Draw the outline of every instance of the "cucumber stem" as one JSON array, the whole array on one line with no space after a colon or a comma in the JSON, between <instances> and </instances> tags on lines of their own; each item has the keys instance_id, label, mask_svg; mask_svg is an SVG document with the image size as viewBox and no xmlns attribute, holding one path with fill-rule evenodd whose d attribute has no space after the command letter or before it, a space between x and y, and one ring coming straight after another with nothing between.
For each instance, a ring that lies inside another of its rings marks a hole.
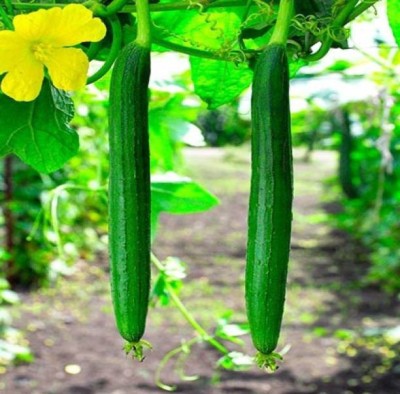
<instances>
[{"instance_id":1,"label":"cucumber stem","mask_svg":"<svg viewBox=\"0 0 400 394\"><path fill-rule=\"evenodd\" d=\"M279 6L278 14L277 19L269 44L281 44L286 45L287 39L288 39L289 29L292 17L294 13L294 0L281 0Z\"/></svg>"},{"instance_id":2,"label":"cucumber stem","mask_svg":"<svg viewBox=\"0 0 400 394\"><path fill-rule=\"evenodd\" d=\"M147 341L143 339L139 340L141 341L135 342L127 342L124 346L124 350L126 354L127 355L131 354L133 359L137 359L139 362L143 362L143 361L145 357L144 352L144 348L152 349L152 345Z\"/></svg>"},{"instance_id":3,"label":"cucumber stem","mask_svg":"<svg viewBox=\"0 0 400 394\"><path fill-rule=\"evenodd\" d=\"M282 361L283 359L281 355L279 353L273 352L269 354L264 354L260 352L258 352L255 357L255 362L259 368L264 369L267 371L271 372L275 372L279 367L278 365L278 361Z\"/></svg>"},{"instance_id":4,"label":"cucumber stem","mask_svg":"<svg viewBox=\"0 0 400 394\"><path fill-rule=\"evenodd\" d=\"M149 2L148 0L136 0L137 14L137 32L136 43L141 46L147 48L151 48L151 20Z\"/></svg>"}]
</instances>

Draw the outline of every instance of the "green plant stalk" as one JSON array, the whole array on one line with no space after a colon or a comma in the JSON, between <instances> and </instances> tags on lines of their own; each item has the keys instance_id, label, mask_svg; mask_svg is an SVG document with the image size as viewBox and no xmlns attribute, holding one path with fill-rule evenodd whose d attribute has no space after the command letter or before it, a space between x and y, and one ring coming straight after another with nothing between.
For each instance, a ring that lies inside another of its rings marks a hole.
<instances>
[{"instance_id":1,"label":"green plant stalk","mask_svg":"<svg viewBox=\"0 0 400 394\"><path fill-rule=\"evenodd\" d=\"M176 293L173 287L166 281L165 285L169 295L182 315L193 328L197 332L201 338L207 342L223 354L225 355L229 353L229 350L214 338L208 334L206 330L198 323L182 302ZM153 253L151 256L151 260L158 270L162 272L165 270L163 265Z\"/></svg>"},{"instance_id":2,"label":"green plant stalk","mask_svg":"<svg viewBox=\"0 0 400 394\"><path fill-rule=\"evenodd\" d=\"M184 347L190 347L194 345L199 342L199 338L195 337L173 349L166 353L160 362L155 373L155 381L157 386L164 390L169 391L175 391L177 387L175 386L168 385L162 382L161 375L163 370L171 359L175 356L184 351Z\"/></svg>"},{"instance_id":3,"label":"green plant stalk","mask_svg":"<svg viewBox=\"0 0 400 394\"><path fill-rule=\"evenodd\" d=\"M348 21L354 20L356 18L361 14L365 12L368 9L373 6L381 0L365 0L357 6L350 14L348 17Z\"/></svg>"},{"instance_id":4,"label":"green plant stalk","mask_svg":"<svg viewBox=\"0 0 400 394\"><path fill-rule=\"evenodd\" d=\"M219 60L224 60L228 61L231 59L228 59L216 51L208 51L199 49L168 41L156 36L153 33L152 40L153 43L168 49L178 52L186 54L191 56L195 56L208 59ZM247 53L250 57L255 52L251 50L248 50ZM235 52L239 54L239 51Z\"/></svg>"},{"instance_id":5,"label":"green plant stalk","mask_svg":"<svg viewBox=\"0 0 400 394\"><path fill-rule=\"evenodd\" d=\"M215 8L236 7L245 6L248 0L218 0L210 3L209 0L201 0L195 3L189 0L179 1L170 3L150 4L149 7L151 12L158 12L182 10L189 11L201 5L208 8ZM11 4L15 10L21 10L32 11L40 9L47 9L55 7L65 7L69 3L45 3L41 4L37 3L23 3L15 2ZM133 13L137 12L137 5L128 5L117 11L120 13ZM90 8L94 5L92 2L82 3Z\"/></svg>"},{"instance_id":6,"label":"green plant stalk","mask_svg":"<svg viewBox=\"0 0 400 394\"><path fill-rule=\"evenodd\" d=\"M4 4L5 3L8 14L13 16L14 15L14 11L13 9L11 0L4 0Z\"/></svg>"},{"instance_id":7,"label":"green plant stalk","mask_svg":"<svg viewBox=\"0 0 400 394\"><path fill-rule=\"evenodd\" d=\"M269 44L281 44L286 45L288 37L289 29L291 21L294 11L294 0L281 0L279 6L276 24L269 42Z\"/></svg>"},{"instance_id":8,"label":"green plant stalk","mask_svg":"<svg viewBox=\"0 0 400 394\"><path fill-rule=\"evenodd\" d=\"M100 68L92 75L87 79L87 85L95 82L104 76L111 68L114 62L117 57L122 45L122 32L120 20L117 16L113 15L113 16L108 17L111 27L112 35L112 42L110 50L106 60Z\"/></svg>"},{"instance_id":9,"label":"green plant stalk","mask_svg":"<svg viewBox=\"0 0 400 394\"><path fill-rule=\"evenodd\" d=\"M9 16L3 8L3 6L0 6L0 17L2 20L5 26L8 30L14 30L13 24Z\"/></svg>"},{"instance_id":10,"label":"green plant stalk","mask_svg":"<svg viewBox=\"0 0 400 394\"><path fill-rule=\"evenodd\" d=\"M86 55L88 56L89 60L93 60L100 50L101 48L101 41L96 41L98 42L91 42L87 50L86 51Z\"/></svg>"},{"instance_id":11,"label":"green plant stalk","mask_svg":"<svg viewBox=\"0 0 400 394\"><path fill-rule=\"evenodd\" d=\"M148 0L136 0L137 14L137 32L136 43L141 46L145 48L151 48L151 20L149 4Z\"/></svg>"},{"instance_id":12,"label":"green plant stalk","mask_svg":"<svg viewBox=\"0 0 400 394\"><path fill-rule=\"evenodd\" d=\"M349 1L340 12L337 16L332 23L332 28L339 28L344 26L350 21L349 16L354 9L359 0L349 0ZM321 46L316 53L313 54L306 57L305 60L310 61L316 61L322 59L329 51L334 41L332 37L328 36L323 40Z\"/></svg>"}]
</instances>

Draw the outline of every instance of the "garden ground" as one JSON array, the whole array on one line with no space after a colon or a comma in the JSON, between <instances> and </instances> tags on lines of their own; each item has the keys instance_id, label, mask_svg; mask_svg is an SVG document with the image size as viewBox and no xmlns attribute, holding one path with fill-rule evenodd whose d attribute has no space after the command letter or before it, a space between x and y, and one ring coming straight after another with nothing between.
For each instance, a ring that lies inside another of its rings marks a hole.
<instances>
[{"instance_id":1,"label":"garden ground","mask_svg":"<svg viewBox=\"0 0 400 394\"><path fill-rule=\"evenodd\" d=\"M325 152L315 152L311 162L303 162L300 152L296 152L294 222L287 302L280 347L287 350L284 362L275 374L268 374L255 367L247 371L237 372L212 369L220 355L206 343L196 345L186 361L185 372L198 376L198 380L182 382L171 366L167 365L162 374L164 383L177 384L177 392L195 394L250 393L299 394L303 393L328 394L398 394L400 385L399 347L389 328L399 326L399 305L391 298L380 293L378 289L359 281L368 268L366 251L343 233L330 227L326 218L339 210L338 204L332 203L333 189L327 189L324 181L334 174L336 164L335 155ZM11 367L1 376L0 393L15 394L130 394L159 393L153 377L164 354L195 334L173 306L150 309L146 337L155 347L141 364L125 357L121 349L122 342L115 330L109 294L106 256L99 256L98 262L78 262L75 273L52 288L22 295L23 302L15 322L25 332L35 356L35 363ZM243 291L249 175L249 153L245 148L235 149L191 149L186 152L188 174L203 184L220 198L221 204L208 213L183 216L163 216L158 238L154 250L158 257L177 256L187 263L187 277L181 296L188 309L211 333L216 325L216 319L233 310L232 323L245 322ZM253 354L249 338L244 336L244 348L227 344L233 349Z\"/></svg>"}]
</instances>

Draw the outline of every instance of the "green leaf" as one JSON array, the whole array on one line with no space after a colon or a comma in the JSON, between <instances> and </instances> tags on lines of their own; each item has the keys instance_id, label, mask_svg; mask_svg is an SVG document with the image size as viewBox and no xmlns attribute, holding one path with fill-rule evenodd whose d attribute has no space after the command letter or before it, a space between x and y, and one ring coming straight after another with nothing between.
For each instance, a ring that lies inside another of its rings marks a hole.
<instances>
[{"instance_id":1,"label":"green leaf","mask_svg":"<svg viewBox=\"0 0 400 394\"><path fill-rule=\"evenodd\" d=\"M164 175L153 176L151 186L151 201L152 205L151 216L152 239L154 239L157 227L159 215L163 212L173 214L191 214L205 211L210 209L219 203L218 199L198 184L187 178L179 176L173 173L168 173Z\"/></svg>"},{"instance_id":2,"label":"green leaf","mask_svg":"<svg viewBox=\"0 0 400 394\"><path fill-rule=\"evenodd\" d=\"M151 299L151 305L154 306L158 301L162 307L163 306L169 305L170 300L170 296L167 288L167 284L173 288L177 293L183 285L183 280L186 276L186 269L185 265L182 261L177 258L173 257L168 257L164 262L163 260L164 269L165 270L161 271L155 281L152 291L150 299Z\"/></svg>"},{"instance_id":3,"label":"green leaf","mask_svg":"<svg viewBox=\"0 0 400 394\"><path fill-rule=\"evenodd\" d=\"M195 57L191 57L190 60L192 72L192 78L194 85L196 94L204 101L208 104L209 109L214 109L224 104L229 103L239 96L251 83L253 74L246 64L235 65L234 63L225 61L213 60Z\"/></svg>"},{"instance_id":4,"label":"green leaf","mask_svg":"<svg viewBox=\"0 0 400 394\"><path fill-rule=\"evenodd\" d=\"M218 9L211 9L206 12L202 12L199 5L199 9L188 10L183 13L181 11L167 12L161 12L154 14L153 19L156 27L154 34L158 37L179 44L203 50L216 51L220 51L221 47L230 47L237 44L237 37L239 33L242 21L242 16L244 11L244 7L229 9L224 8Z\"/></svg>"},{"instance_id":5,"label":"green leaf","mask_svg":"<svg viewBox=\"0 0 400 394\"><path fill-rule=\"evenodd\" d=\"M391 27L394 37L398 46L400 47L400 1L398 0L387 0L387 13L390 27Z\"/></svg>"},{"instance_id":6,"label":"green leaf","mask_svg":"<svg viewBox=\"0 0 400 394\"><path fill-rule=\"evenodd\" d=\"M79 146L78 134L68 125L74 114L72 101L66 93L54 88L45 80L41 93L35 101L29 102L17 102L4 95L0 95L0 156L12 153L16 154L25 162L40 172L49 173L59 169L66 161L77 153Z\"/></svg>"},{"instance_id":7,"label":"green leaf","mask_svg":"<svg viewBox=\"0 0 400 394\"><path fill-rule=\"evenodd\" d=\"M198 184L187 178L178 176L175 174L167 174L160 176L154 176L151 183L152 197L152 211L159 212L164 212L172 214L191 214L205 211L210 209L219 203L217 198Z\"/></svg>"},{"instance_id":8,"label":"green leaf","mask_svg":"<svg viewBox=\"0 0 400 394\"><path fill-rule=\"evenodd\" d=\"M200 8L183 13L179 11L173 12L162 12L154 15L154 22L157 27L154 32L155 36L163 40L184 46L193 49L211 52L222 58L229 58L230 51L240 51L238 44L238 37L241 28L244 8L226 9L225 8L209 10L203 13ZM192 77L195 87L195 92L212 108L228 103L238 96L251 83L251 72L246 65L238 66L231 62L191 57Z\"/></svg>"}]
</instances>

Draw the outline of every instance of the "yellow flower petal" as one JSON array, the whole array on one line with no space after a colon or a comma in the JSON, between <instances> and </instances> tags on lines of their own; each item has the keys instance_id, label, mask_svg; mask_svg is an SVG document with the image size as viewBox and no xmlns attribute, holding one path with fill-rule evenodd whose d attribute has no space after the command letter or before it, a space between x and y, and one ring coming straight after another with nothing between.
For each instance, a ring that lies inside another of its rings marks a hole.
<instances>
[{"instance_id":1,"label":"yellow flower petal","mask_svg":"<svg viewBox=\"0 0 400 394\"><path fill-rule=\"evenodd\" d=\"M62 12L61 8L56 7L48 10L42 9L31 13L18 15L14 17L13 24L16 32L22 37L28 41L33 42L41 40L48 42L49 40L49 34L57 27L57 22L60 18Z\"/></svg>"},{"instance_id":2,"label":"yellow flower petal","mask_svg":"<svg viewBox=\"0 0 400 394\"><path fill-rule=\"evenodd\" d=\"M1 86L3 93L17 101L32 101L39 95L44 77L44 68L42 64L38 62L33 58L29 57L25 57L22 62L15 65L15 67L8 72L2 81Z\"/></svg>"},{"instance_id":3,"label":"yellow flower petal","mask_svg":"<svg viewBox=\"0 0 400 394\"><path fill-rule=\"evenodd\" d=\"M77 90L85 86L89 62L87 57L82 50L74 48L58 48L60 49L55 49L51 56L44 63L47 68L48 68L50 77L55 87L64 90Z\"/></svg>"},{"instance_id":4,"label":"yellow flower petal","mask_svg":"<svg viewBox=\"0 0 400 394\"><path fill-rule=\"evenodd\" d=\"M106 28L103 22L98 18L93 18L93 12L82 5L78 4L70 4L62 9L57 7L52 8L48 10L40 10L29 14L19 15L14 18L14 26L16 31L22 36L30 41L39 40L50 43L55 46L73 46L83 42L99 41L106 35Z\"/></svg>"},{"instance_id":5,"label":"yellow flower petal","mask_svg":"<svg viewBox=\"0 0 400 394\"><path fill-rule=\"evenodd\" d=\"M24 40L17 34L13 31L5 30L0 32L0 75L8 71L14 69L16 65L20 64L23 59L28 55L29 47L29 43Z\"/></svg>"}]
</instances>

